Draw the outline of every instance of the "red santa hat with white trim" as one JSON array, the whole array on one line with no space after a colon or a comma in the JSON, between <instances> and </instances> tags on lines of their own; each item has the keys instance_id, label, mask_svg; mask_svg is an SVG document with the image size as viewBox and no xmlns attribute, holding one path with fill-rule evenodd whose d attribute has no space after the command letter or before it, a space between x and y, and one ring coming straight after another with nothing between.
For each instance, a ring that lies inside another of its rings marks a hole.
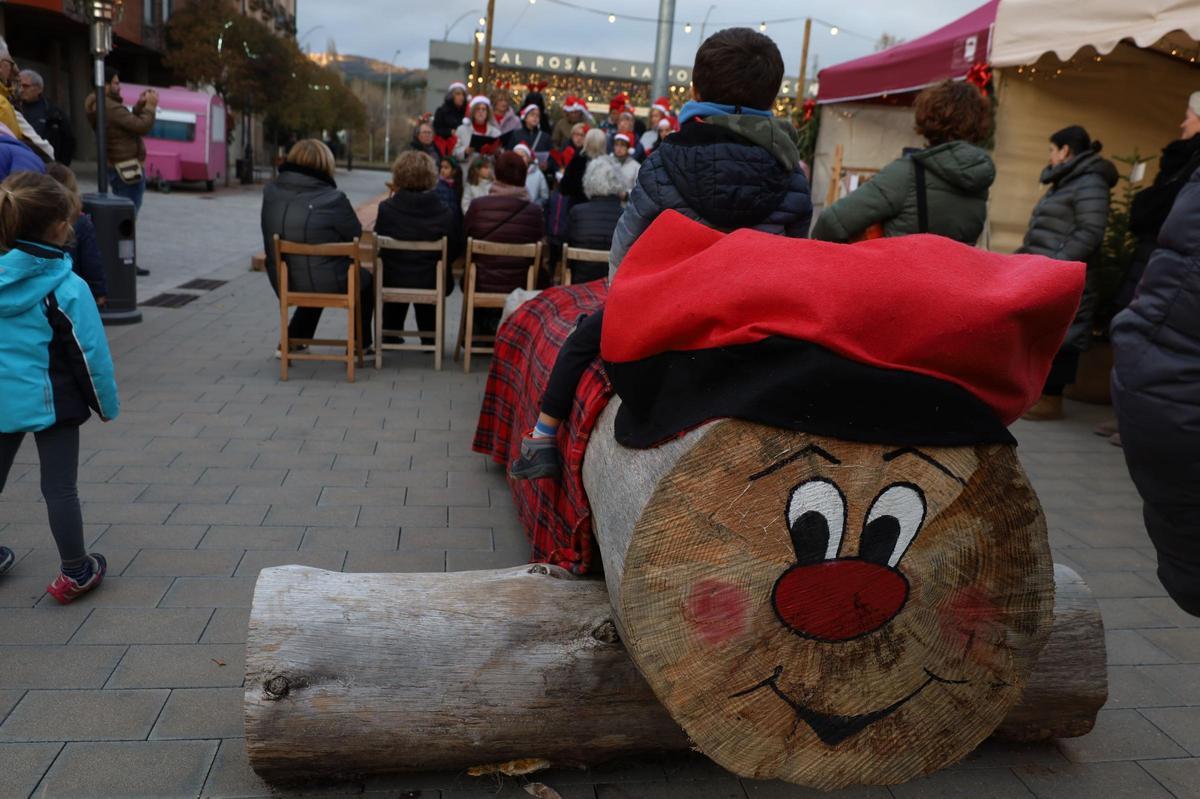
<instances>
[{"instance_id":1,"label":"red santa hat with white trim","mask_svg":"<svg viewBox=\"0 0 1200 799\"><path fill-rule=\"evenodd\" d=\"M629 134L623 133L616 133L613 138L614 142L619 141L623 142L631 147L633 143L632 137Z\"/></svg>"},{"instance_id":2,"label":"red santa hat with white trim","mask_svg":"<svg viewBox=\"0 0 1200 799\"><path fill-rule=\"evenodd\" d=\"M673 115L669 98L665 96L656 99L650 108L659 110L664 116L669 117Z\"/></svg>"},{"instance_id":3,"label":"red santa hat with white trim","mask_svg":"<svg viewBox=\"0 0 1200 799\"><path fill-rule=\"evenodd\" d=\"M564 99L563 108L564 112L574 112L572 111L584 112L588 109L583 100L577 96L573 95L569 95Z\"/></svg>"},{"instance_id":4,"label":"red santa hat with white trim","mask_svg":"<svg viewBox=\"0 0 1200 799\"><path fill-rule=\"evenodd\" d=\"M522 121L525 119L530 112L536 110L540 112L540 109L538 105L534 103L530 103L521 109L519 113L519 116Z\"/></svg>"}]
</instances>

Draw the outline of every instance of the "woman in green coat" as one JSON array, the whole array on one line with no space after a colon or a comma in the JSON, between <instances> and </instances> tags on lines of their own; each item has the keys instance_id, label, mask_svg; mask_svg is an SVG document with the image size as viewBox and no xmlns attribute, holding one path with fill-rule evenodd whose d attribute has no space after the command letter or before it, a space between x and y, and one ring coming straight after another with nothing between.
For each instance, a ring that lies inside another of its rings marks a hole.
<instances>
[{"instance_id":1,"label":"woman in green coat","mask_svg":"<svg viewBox=\"0 0 1200 799\"><path fill-rule=\"evenodd\" d=\"M928 148L906 154L892 162L863 185L822 212L813 230L812 238L848 243L865 237L870 227L881 224L883 236L899 236L928 231L974 246L986 224L988 190L995 177L995 167L988 153L977 145L988 137L991 127L989 103L976 87L965 82L944 81L919 93L914 105L917 132L927 140ZM922 228L918 187L923 181L927 222Z\"/></svg>"}]
</instances>

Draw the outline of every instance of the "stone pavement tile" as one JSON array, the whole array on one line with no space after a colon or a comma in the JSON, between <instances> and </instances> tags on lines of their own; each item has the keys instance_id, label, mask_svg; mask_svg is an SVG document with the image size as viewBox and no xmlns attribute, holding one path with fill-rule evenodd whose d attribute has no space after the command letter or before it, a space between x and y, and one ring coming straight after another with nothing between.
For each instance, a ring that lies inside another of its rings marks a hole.
<instances>
[{"instance_id":1,"label":"stone pavement tile","mask_svg":"<svg viewBox=\"0 0 1200 799\"><path fill-rule=\"evenodd\" d=\"M346 551L340 550L311 549L313 550L248 550L237 567L235 577L256 577L262 569L284 565L304 565L334 571L341 571L346 557Z\"/></svg>"},{"instance_id":2,"label":"stone pavement tile","mask_svg":"<svg viewBox=\"0 0 1200 799\"><path fill-rule=\"evenodd\" d=\"M90 465L152 467L165 467L172 463L178 456L178 452L166 451L126 450L101 449L86 462Z\"/></svg>"},{"instance_id":3,"label":"stone pavement tile","mask_svg":"<svg viewBox=\"0 0 1200 799\"><path fill-rule=\"evenodd\" d=\"M284 487L313 487L342 486L358 487L367 485L368 472L364 469L343 469L335 471L329 469L297 468L289 471L283 483Z\"/></svg>"},{"instance_id":4,"label":"stone pavement tile","mask_svg":"<svg viewBox=\"0 0 1200 799\"><path fill-rule=\"evenodd\" d=\"M365 550L396 550L400 535L399 527L309 527L306 532L300 550L338 550L342 551Z\"/></svg>"},{"instance_id":5,"label":"stone pavement tile","mask_svg":"<svg viewBox=\"0 0 1200 799\"><path fill-rule=\"evenodd\" d=\"M26 691L22 690L0 690L0 722L2 722L16 705Z\"/></svg>"},{"instance_id":6,"label":"stone pavement tile","mask_svg":"<svg viewBox=\"0 0 1200 799\"><path fill-rule=\"evenodd\" d=\"M165 485L151 485L137 497L137 501L142 502L222 504L228 501L235 489L231 486Z\"/></svg>"},{"instance_id":7,"label":"stone pavement tile","mask_svg":"<svg viewBox=\"0 0 1200 799\"><path fill-rule=\"evenodd\" d=\"M1175 660L1168 654L1152 644L1137 631L1131 630L1113 630L1105 632L1108 665L1133 665L1167 663L1171 663Z\"/></svg>"},{"instance_id":8,"label":"stone pavement tile","mask_svg":"<svg viewBox=\"0 0 1200 799\"><path fill-rule=\"evenodd\" d=\"M309 454L324 455L330 454L337 455L349 454L368 455L375 454L377 445L373 437L368 436L368 440L337 440L331 439L323 440L308 435L311 431L304 431L305 439L300 449L301 457Z\"/></svg>"},{"instance_id":9,"label":"stone pavement tile","mask_svg":"<svg viewBox=\"0 0 1200 799\"><path fill-rule=\"evenodd\" d=\"M372 487L331 487L322 489L318 503L322 507L356 506L381 508L386 507L401 507L405 505L406 493L409 489L402 487L374 486Z\"/></svg>"},{"instance_id":10,"label":"stone pavement tile","mask_svg":"<svg viewBox=\"0 0 1200 799\"><path fill-rule=\"evenodd\" d=\"M416 470L370 469L367 485L373 487L438 488L454 487L452 483L448 483L448 472L436 470Z\"/></svg>"},{"instance_id":11,"label":"stone pavement tile","mask_svg":"<svg viewBox=\"0 0 1200 799\"><path fill-rule=\"evenodd\" d=\"M327 796L363 796L361 783L331 784L310 790L298 791L280 790L263 781L249 766L244 738L223 739L201 794L202 799L245 799L251 797L278 797L322 795ZM415 799L436 799L436 792L418 795ZM391 792L388 797L396 797L397 793Z\"/></svg>"},{"instance_id":12,"label":"stone pavement tile","mask_svg":"<svg viewBox=\"0 0 1200 799\"><path fill-rule=\"evenodd\" d=\"M106 577L99 587L75 600L71 605L86 608L154 608L161 600L171 583L171 577L131 577ZM39 607L55 608L60 607L53 597L47 595L38 602Z\"/></svg>"},{"instance_id":13,"label":"stone pavement tile","mask_svg":"<svg viewBox=\"0 0 1200 799\"><path fill-rule=\"evenodd\" d=\"M177 506L171 503L158 503L144 502L126 503L90 502L85 500L82 504L83 516L87 521L111 524L156 525L162 524Z\"/></svg>"},{"instance_id":14,"label":"stone pavement tile","mask_svg":"<svg viewBox=\"0 0 1200 799\"><path fill-rule=\"evenodd\" d=\"M250 452L259 453L268 452L280 454L297 454L302 443L301 439L277 439L261 440L234 438L227 443L222 451L231 452Z\"/></svg>"},{"instance_id":15,"label":"stone pavement tile","mask_svg":"<svg viewBox=\"0 0 1200 799\"><path fill-rule=\"evenodd\" d=\"M151 525L120 523L111 525L106 532L95 541L93 545L103 550L103 547L125 547L137 549L154 548L177 549L194 549L204 535L207 529L206 524L165 526L160 524Z\"/></svg>"},{"instance_id":16,"label":"stone pavement tile","mask_svg":"<svg viewBox=\"0 0 1200 799\"><path fill-rule=\"evenodd\" d=\"M19 576L11 573L0 579L0 608L33 608L45 594L46 587L54 575L44 576Z\"/></svg>"},{"instance_id":17,"label":"stone pavement tile","mask_svg":"<svg viewBox=\"0 0 1200 799\"><path fill-rule=\"evenodd\" d=\"M493 526L493 544L497 550L508 550L513 551L529 549L531 545L528 535L522 527Z\"/></svg>"},{"instance_id":18,"label":"stone pavement tile","mask_svg":"<svg viewBox=\"0 0 1200 799\"><path fill-rule=\"evenodd\" d=\"M1161 596L1164 592L1160 584L1147 580L1136 572L1090 572L1086 573L1086 581L1093 596L1098 598L1117 597L1146 597Z\"/></svg>"},{"instance_id":19,"label":"stone pavement tile","mask_svg":"<svg viewBox=\"0 0 1200 799\"><path fill-rule=\"evenodd\" d=\"M412 468L413 458L410 454L397 457L389 457L377 455L336 455L333 464L333 470L349 469L353 470L362 469L376 469L402 471Z\"/></svg>"},{"instance_id":20,"label":"stone pavement tile","mask_svg":"<svg viewBox=\"0 0 1200 799\"><path fill-rule=\"evenodd\" d=\"M82 624L92 608L78 605L69 605L64 607L12 608L0 612L0 641L4 644L66 644Z\"/></svg>"},{"instance_id":21,"label":"stone pavement tile","mask_svg":"<svg viewBox=\"0 0 1200 799\"><path fill-rule=\"evenodd\" d=\"M41 794L45 796L78 796L79 787L86 785L88 799L172 799L176 797L195 797L200 791L219 744L215 741L140 741L136 742L92 742L68 743L40 784Z\"/></svg>"},{"instance_id":22,"label":"stone pavement tile","mask_svg":"<svg viewBox=\"0 0 1200 799\"><path fill-rule=\"evenodd\" d=\"M1033 795L1009 768L993 769L978 769L955 771L943 771L899 785L891 786L891 792L898 799L955 799L966 796L976 799L1031 799Z\"/></svg>"},{"instance_id":23,"label":"stone pavement tile","mask_svg":"<svg viewBox=\"0 0 1200 799\"><path fill-rule=\"evenodd\" d=\"M263 452L257 455L252 465L255 468L279 468L290 469L297 464L298 460L296 454ZM324 455L316 455L309 453L304 456L303 463L306 468L315 469L329 469L333 468L336 456L332 454Z\"/></svg>"},{"instance_id":24,"label":"stone pavement tile","mask_svg":"<svg viewBox=\"0 0 1200 799\"><path fill-rule=\"evenodd\" d=\"M80 483L78 487L80 497L83 502L106 502L111 503L132 502L136 500L140 500L148 488L148 484Z\"/></svg>"},{"instance_id":25,"label":"stone pavement tile","mask_svg":"<svg viewBox=\"0 0 1200 799\"><path fill-rule=\"evenodd\" d=\"M302 525L308 527L320 526L329 527L351 527L356 526L360 508L356 506L340 507L289 507L285 505L272 505L263 525Z\"/></svg>"},{"instance_id":26,"label":"stone pavement tile","mask_svg":"<svg viewBox=\"0 0 1200 799\"><path fill-rule=\"evenodd\" d=\"M1105 629L1139 629L1174 626L1169 622L1138 598L1122 597L1097 598ZM1086 579L1090 583L1091 579L1090 575Z\"/></svg>"},{"instance_id":27,"label":"stone pavement tile","mask_svg":"<svg viewBox=\"0 0 1200 799\"><path fill-rule=\"evenodd\" d=\"M212 616L212 611L206 608L96 608L71 640L71 644L184 644L197 642Z\"/></svg>"},{"instance_id":28,"label":"stone pavement tile","mask_svg":"<svg viewBox=\"0 0 1200 799\"><path fill-rule=\"evenodd\" d=\"M1145 666L1141 669L1149 678L1178 698L1178 702L1172 704L1194 706L1200 706L1200 669L1193 665L1182 665L1166 664Z\"/></svg>"},{"instance_id":29,"label":"stone pavement tile","mask_svg":"<svg viewBox=\"0 0 1200 799\"><path fill-rule=\"evenodd\" d=\"M1188 758L1186 759L1150 760L1139 762L1142 767L1178 799L1200 799L1200 758Z\"/></svg>"},{"instance_id":30,"label":"stone pavement tile","mask_svg":"<svg viewBox=\"0 0 1200 799\"><path fill-rule=\"evenodd\" d=\"M202 577L181 577L176 579L160 603L160 607L189 607L198 608L247 607L251 606L255 577L234 577L224 578Z\"/></svg>"},{"instance_id":31,"label":"stone pavement tile","mask_svg":"<svg viewBox=\"0 0 1200 799\"><path fill-rule=\"evenodd\" d=\"M406 504L414 506L443 505L452 507L461 506L488 507L491 503L487 489L479 487L463 489L415 487L407 490Z\"/></svg>"},{"instance_id":32,"label":"stone pavement tile","mask_svg":"<svg viewBox=\"0 0 1200 799\"><path fill-rule=\"evenodd\" d=\"M1147 630L1141 633L1150 643L1165 652L1179 662L1184 663L1200 663L1200 628L1194 629L1169 629Z\"/></svg>"},{"instance_id":33,"label":"stone pavement tile","mask_svg":"<svg viewBox=\"0 0 1200 799\"><path fill-rule=\"evenodd\" d=\"M127 688L233 687L242 685L244 676L244 645L195 644L191 645L131 645L104 688Z\"/></svg>"},{"instance_id":34,"label":"stone pavement tile","mask_svg":"<svg viewBox=\"0 0 1200 799\"><path fill-rule=\"evenodd\" d=\"M367 506L362 508L358 520L358 525L366 527L398 525L402 527L408 526L431 527L446 527L448 522L447 506L431 506L377 507Z\"/></svg>"},{"instance_id":35,"label":"stone pavement tile","mask_svg":"<svg viewBox=\"0 0 1200 799\"><path fill-rule=\"evenodd\" d=\"M179 550L161 549L146 549L139 552L124 572L124 576L176 576L185 577L202 576L225 577L232 576L244 554L243 549L183 549Z\"/></svg>"},{"instance_id":36,"label":"stone pavement tile","mask_svg":"<svg viewBox=\"0 0 1200 799\"><path fill-rule=\"evenodd\" d=\"M1122 548L1097 548L1075 553L1071 556L1077 563L1089 572L1112 571L1128 571L1154 569L1157 563L1135 548L1124 547ZM1089 495L1089 499L1094 498Z\"/></svg>"},{"instance_id":37,"label":"stone pavement tile","mask_svg":"<svg viewBox=\"0 0 1200 799\"><path fill-rule=\"evenodd\" d=\"M215 525L209 529L198 545L200 549L211 548L278 549L298 549L304 534L304 526L291 526L285 527L271 526L263 527Z\"/></svg>"},{"instance_id":38,"label":"stone pavement tile","mask_svg":"<svg viewBox=\"0 0 1200 799\"><path fill-rule=\"evenodd\" d=\"M213 613L212 617L201 638L201 643L209 643L220 644L227 643L244 644L247 636L250 608L218 608Z\"/></svg>"},{"instance_id":39,"label":"stone pavement tile","mask_svg":"<svg viewBox=\"0 0 1200 799\"><path fill-rule=\"evenodd\" d=\"M161 453L178 455L188 452L194 453L199 452L220 452L226 444L226 440L215 438L198 438L190 440L173 437L155 437L149 442L144 451L148 453Z\"/></svg>"},{"instance_id":40,"label":"stone pavement tile","mask_svg":"<svg viewBox=\"0 0 1200 799\"><path fill-rule=\"evenodd\" d=\"M601 783L594 786L571 786L582 789L574 796L587 797L591 795L585 792L594 787L596 799L745 799L747 794L740 784L735 781L730 783L682 782ZM484 799L485 791L474 792L442 791L442 799ZM513 792L502 796L518 797L525 792L513 786ZM563 799L569 799L568 794L563 793Z\"/></svg>"},{"instance_id":41,"label":"stone pavement tile","mask_svg":"<svg viewBox=\"0 0 1200 799\"><path fill-rule=\"evenodd\" d=\"M1175 742L1194 756L1200 755L1200 707L1178 707L1174 708L1144 708L1141 713Z\"/></svg>"},{"instance_id":42,"label":"stone pavement tile","mask_svg":"<svg viewBox=\"0 0 1200 799\"><path fill-rule=\"evenodd\" d=\"M886 787L874 786L857 786L829 792L804 787L781 781L759 781L743 779L742 784L749 799L890 799L893 795Z\"/></svg>"},{"instance_id":43,"label":"stone pavement tile","mask_svg":"<svg viewBox=\"0 0 1200 799\"><path fill-rule=\"evenodd\" d=\"M244 690L240 687L224 688L177 689L170 692L170 697L148 737L152 740L159 739L201 739L234 738L244 735L243 708Z\"/></svg>"},{"instance_id":44,"label":"stone pavement tile","mask_svg":"<svg viewBox=\"0 0 1200 799\"><path fill-rule=\"evenodd\" d=\"M0 741L51 741L60 740L83 741L145 740L169 695L168 690L45 690L28 692L0 727Z\"/></svg>"},{"instance_id":45,"label":"stone pavement tile","mask_svg":"<svg viewBox=\"0 0 1200 799\"><path fill-rule=\"evenodd\" d=\"M265 504L252 505L246 504L209 505L201 504L181 504L171 516L168 525L193 525L198 524L221 525L246 525L255 526L263 524L268 512L269 506Z\"/></svg>"},{"instance_id":46,"label":"stone pavement tile","mask_svg":"<svg viewBox=\"0 0 1200 799\"><path fill-rule=\"evenodd\" d=\"M470 549L491 551L493 547L491 530L486 528L450 527L401 527L399 549Z\"/></svg>"},{"instance_id":47,"label":"stone pavement tile","mask_svg":"<svg viewBox=\"0 0 1200 799\"><path fill-rule=\"evenodd\" d=\"M1187 628L1194 627L1200 627L1200 617L1193 616L1180 609L1174 601L1168 597L1156 597L1152 598L1139 599L1138 602L1160 616L1170 624L1174 626Z\"/></svg>"},{"instance_id":48,"label":"stone pavement tile","mask_svg":"<svg viewBox=\"0 0 1200 799\"><path fill-rule=\"evenodd\" d=\"M474 453L466 456L432 455L428 454L412 456L410 469L418 470L426 470L454 472L482 472L489 471L490 460ZM502 468L498 465L493 465L497 472Z\"/></svg>"},{"instance_id":49,"label":"stone pavement tile","mask_svg":"<svg viewBox=\"0 0 1200 799\"><path fill-rule=\"evenodd\" d=\"M40 519L32 523L17 523L3 515L5 504L0 501L0 518L4 518L8 522L0 532L0 543L15 549L26 548L53 547L53 538L49 530L44 512ZM84 543L90 546L108 527L108 523L99 523L95 520L89 520L85 515L84 534Z\"/></svg>"},{"instance_id":50,"label":"stone pavement tile","mask_svg":"<svg viewBox=\"0 0 1200 799\"><path fill-rule=\"evenodd\" d=\"M1155 799L1170 799L1171 795L1135 762L1114 762L1110 763L1073 764L1058 767L1024 766L1013 770L1038 799Z\"/></svg>"},{"instance_id":51,"label":"stone pavement tile","mask_svg":"<svg viewBox=\"0 0 1200 799\"><path fill-rule=\"evenodd\" d=\"M280 487L274 486L243 486L236 489L229 501L230 504L265 505L287 505L312 507L316 505L321 494L321 488L316 486L285 486Z\"/></svg>"},{"instance_id":52,"label":"stone pavement tile","mask_svg":"<svg viewBox=\"0 0 1200 799\"><path fill-rule=\"evenodd\" d=\"M358 550L349 552L343 568L344 572L365 573L424 573L445 571L446 552L439 550L404 550L395 552Z\"/></svg>"},{"instance_id":53,"label":"stone pavement tile","mask_svg":"<svg viewBox=\"0 0 1200 799\"><path fill-rule=\"evenodd\" d=\"M40 522L44 524L46 520L46 508L40 501L32 500L16 500L2 499L0 503L0 517L10 523L35 523ZM97 518L94 514L90 516L85 513L85 518Z\"/></svg>"},{"instance_id":54,"label":"stone pavement tile","mask_svg":"<svg viewBox=\"0 0 1200 799\"><path fill-rule=\"evenodd\" d=\"M1147 666L1109 666L1108 671L1108 696L1105 707L1110 709L1127 708L1169 707L1180 704L1180 697L1153 677L1150 670L1159 667Z\"/></svg>"},{"instance_id":55,"label":"stone pavement tile","mask_svg":"<svg viewBox=\"0 0 1200 799\"><path fill-rule=\"evenodd\" d=\"M1134 709L1101 709L1098 714L1095 726L1090 733L1082 737L1058 740L1057 744L1066 758L1075 763L1087 763L1168 757L1185 757L1187 753Z\"/></svg>"},{"instance_id":56,"label":"stone pavement tile","mask_svg":"<svg viewBox=\"0 0 1200 799\"><path fill-rule=\"evenodd\" d=\"M189 485L195 484L205 469L199 467L181 466L158 467L154 466L122 466L112 478L110 482L121 483Z\"/></svg>"},{"instance_id":57,"label":"stone pavement tile","mask_svg":"<svg viewBox=\"0 0 1200 799\"><path fill-rule=\"evenodd\" d=\"M494 527L502 526L520 529L521 525L510 497L505 504L489 508L469 507L450 507L449 512L451 526L476 527Z\"/></svg>"},{"instance_id":58,"label":"stone pavement tile","mask_svg":"<svg viewBox=\"0 0 1200 799\"><path fill-rule=\"evenodd\" d=\"M13 646L0 649L4 666L0 671L0 688L47 689L72 689L101 688L127 649L123 646L34 646Z\"/></svg>"},{"instance_id":59,"label":"stone pavement tile","mask_svg":"<svg viewBox=\"0 0 1200 799\"><path fill-rule=\"evenodd\" d=\"M251 452L200 451L188 452L184 451L178 455L172 466L192 466L204 468L230 468L239 469L252 467L259 456Z\"/></svg>"},{"instance_id":60,"label":"stone pavement tile","mask_svg":"<svg viewBox=\"0 0 1200 799\"><path fill-rule=\"evenodd\" d=\"M16 743L0 745L0 797L23 797L30 796L63 747L63 743Z\"/></svg>"},{"instance_id":61,"label":"stone pavement tile","mask_svg":"<svg viewBox=\"0 0 1200 799\"><path fill-rule=\"evenodd\" d=\"M1067 764L1066 760L1056 747L1052 741L1031 743L1006 742L988 738L962 760L947 767L946 770L996 769L1030 765L1053 766Z\"/></svg>"},{"instance_id":62,"label":"stone pavement tile","mask_svg":"<svg viewBox=\"0 0 1200 799\"><path fill-rule=\"evenodd\" d=\"M203 485L226 485L241 486L246 485L281 486L288 471L281 469L231 468L207 468L199 479L199 483Z\"/></svg>"},{"instance_id":63,"label":"stone pavement tile","mask_svg":"<svg viewBox=\"0 0 1200 799\"><path fill-rule=\"evenodd\" d=\"M476 550L465 550L447 549L446 554L446 571L450 572L486 569L497 569L528 564L530 560L531 550L529 546L518 549L506 549L494 551Z\"/></svg>"}]
</instances>

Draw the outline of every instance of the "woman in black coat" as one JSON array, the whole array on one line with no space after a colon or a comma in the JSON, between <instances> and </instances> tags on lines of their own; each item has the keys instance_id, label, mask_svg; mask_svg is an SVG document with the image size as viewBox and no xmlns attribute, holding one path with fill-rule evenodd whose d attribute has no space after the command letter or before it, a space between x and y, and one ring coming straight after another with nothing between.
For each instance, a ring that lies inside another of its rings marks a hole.
<instances>
[{"instance_id":1,"label":"woman in black coat","mask_svg":"<svg viewBox=\"0 0 1200 799\"><path fill-rule=\"evenodd\" d=\"M1180 192L1160 231L1157 248L1149 260L1132 303L1115 317L1110 331L1116 362L1112 374L1112 394L1127 466L1144 503L1143 514L1146 528L1158 554L1158 576L1166 591L1183 610L1200 617L1200 278L1200 171L1195 172Z\"/></svg>"},{"instance_id":2,"label":"woman in black coat","mask_svg":"<svg viewBox=\"0 0 1200 799\"><path fill-rule=\"evenodd\" d=\"M551 148L551 134L541 128L542 113L537 105L531 103L522 107L520 112L521 126L506 135L505 140L505 148L512 151L518 143L524 143L538 158L540 164L544 164L548 153Z\"/></svg>"},{"instance_id":3,"label":"woman in black coat","mask_svg":"<svg viewBox=\"0 0 1200 799\"><path fill-rule=\"evenodd\" d=\"M443 139L447 139L454 134L462 123L467 113L467 93L465 83L455 82L450 85L443 103L435 112L433 119L433 129L436 136Z\"/></svg>"},{"instance_id":4,"label":"woman in black coat","mask_svg":"<svg viewBox=\"0 0 1200 799\"><path fill-rule=\"evenodd\" d=\"M566 243L572 247L602 250L610 250L615 229L623 210L620 198L626 189L626 185L611 156L604 156L588 162L582 182L587 201L575 205L570 209ZM586 262L581 261L568 263L573 284L608 278L608 263Z\"/></svg>"},{"instance_id":5,"label":"woman in black coat","mask_svg":"<svg viewBox=\"0 0 1200 799\"><path fill-rule=\"evenodd\" d=\"M346 195L338 189L334 177L335 165L332 153L325 144L315 139L306 139L294 144L279 171L279 177L264 188L261 224L268 267L267 274L272 287L278 294L277 275L275 271L273 236L278 235L282 240L308 244L347 242L361 235L362 226ZM307 256L290 256L287 260L290 292L346 293L349 265L344 259ZM360 268L359 278L362 309L362 346L369 349L372 339L373 288L369 272ZM312 339L323 309L302 307L296 309L288 326L289 338Z\"/></svg>"},{"instance_id":6,"label":"woman in black coat","mask_svg":"<svg viewBox=\"0 0 1200 799\"><path fill-rule=\"evenodd\" d=\"M438 171L432 158L420 152L408 151L399 155L392 168L392 178L388 185L394 194L379 204L375 232L380 235L406 241L434 241L448 236L448 260L443 266L446 271L445 288L448 294L453 287L448 273L449 265L463 252L456 214L437 194ZM408 252L384 249L379 252L383 267L383 286L431 289L436 287L436 267L441 255L436 252ZM382 323L385 343L400 343L400 338L391 332L403 330L408 308L407 303L388 303L383 306ZM436 307L431 305L415 305L417 329L424 331L434 330L436 323ZM420 340L425 344L433 343L433 339L424 337Z\"/></svg>"},{"instance_id":7,"label":"woman in black coat","mask_svg":"<svg viewBox=\"0 0 1200 799\"><path fill-rule=\"evenodd\" d=\"M1118 173L1112 163L1100 157L1101 142L1092 140L1081 126L1070 126L1051 135L1049 164L1042 172L1040 181L1050 186L1034 208L1024 242L1017 252L1043 255L1054 259L1092 263L1102 245L1109 210L1111 190L1118 180ZM1077 314L1055 359L1043 390L1042 398L1023 418L1036 421L1062 418L1062 389L1074 381L1080 355L1087 349L1090 339L1095 300L1094 273L1091 268Z\"/></svg>"}]
</instances>

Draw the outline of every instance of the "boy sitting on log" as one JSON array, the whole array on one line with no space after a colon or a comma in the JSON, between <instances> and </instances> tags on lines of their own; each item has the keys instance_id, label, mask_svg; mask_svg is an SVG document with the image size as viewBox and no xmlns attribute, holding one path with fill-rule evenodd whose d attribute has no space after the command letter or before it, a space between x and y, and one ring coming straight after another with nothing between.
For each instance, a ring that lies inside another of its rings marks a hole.
<instances>
[{"instance_id":1,"label":"boy sitting on log","mask_svg":"<svg viewBox=\"0 0 1200 799\"><path fill-rule=\"evenodd\" d=\"M746 227L797 238L807 237L812 211L808 182L801 170L797 134L787 120L775 118L771 110L785 71L779 50L771 38L746 28L729 28L712 35L699 49L693 69L692 99L680 109L680 131L664 141L645 162L613 237L609 271L610 281L631 245L663 211L672 210L724 232ZM514 479L559 478L562 469L556 437L561 423L568 415L580 377L600 352L602 311L581 319L559 353L549 379L535 427L522 442L520 456L511 463L508 474Z\"/></svg>"}]
</instances>

